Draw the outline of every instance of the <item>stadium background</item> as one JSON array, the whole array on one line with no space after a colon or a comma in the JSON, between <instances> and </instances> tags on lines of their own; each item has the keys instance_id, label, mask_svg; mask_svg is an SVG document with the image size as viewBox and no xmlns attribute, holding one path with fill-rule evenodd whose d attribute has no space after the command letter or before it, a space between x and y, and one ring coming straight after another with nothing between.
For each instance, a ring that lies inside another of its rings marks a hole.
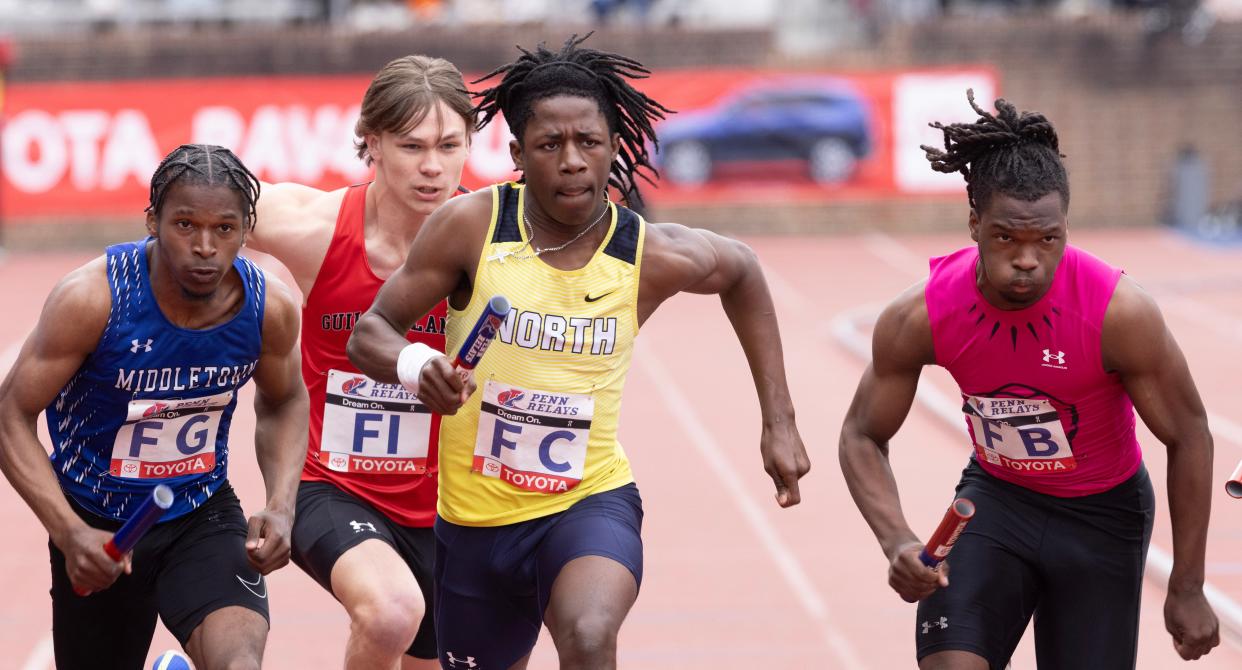
<instances>
[{"instance_id":1,"label":"stadium background","mask_svg":"<svg viewBox=\"0 0 1242 670\"><path fill-rule=\"evenodd\" d=\"M176 0L1 0L0 164L0 307L6 315L0 364L6 372L54 280L109 242L136 237L154 161L181 142L215 140L231 144L264 180L297 180L331 189L366 178L349 150L351 116L372 73L395 56L418 52L445 57L475 76L513 59L515 48L596 30L590 45L636 57L655 72L641 88L693 120L668 134L718 136L745 155L714 155L709 173L661 163L679 177L648 191L651 217L739 234L759 250L774 286L803 434L814 461L802 508L781 513L770 502L753 448L758 425L744 362L712 300L677 299L647 326L627 397L622 434L647 498L649 579L622 637L622 667L888 668L909 666L913 616L883 585L884 565L845 491L835 460L836 431L858 373L874 308L925 273L925 258L964 245L965 199L959 179L935 180L916 147L937 140L926 120L968 120L964 88L974 86L984 107L995 94L1048 115L1059 131L1072 183L1071 239L1126 269L1157 296L1192 365L1216 429L1218 480L1242 454L1242 411L1232 381L1242 324L1242 259L1236 246L1242 204L1242 3L1237 0L1012 1L912 0L413 0L409 2ZM0 484L3 523L15 537L0 554L10 598L0 606L0 649L22 668L48 668L45 533L8 484ZM965 454L959 427L938 416L935 398L922 402L895 443L894 458L908 514L922 533L934 525ZM273 578L273 624L267 667L334 667L348 626L338 606L293 567ZM1208 567L1228 641L1199 667L1236 667L1241 661L1242 521L1217 487ZM1146 597L1140 669L1173 667L1159 615L1161 566L1153 563ZM473 187L504 177L508 165L501 124L477 138L467 180ZM263 497L246 422L238 421L232 470L248 508ZM855 130L818 130L808 102L850 106ZM846 162L841 145L809 145L801 140L821 132L841 139L865 132L867 145ZM746 102L769 103L789 92L775 131ZM1163 448L1144 435L1154 481L1163 490ZM687 354L684 342L707 328L715 341ZM1167 551L1167 507L1160 508L1155 544ZM930 373L926 389L952 398L944 376ZM553 667L546 639L531 668ZM1029 639L1014 666L1031 668ZM174 643L162 632L151 654Z\"/></svg>"}]
</instances>

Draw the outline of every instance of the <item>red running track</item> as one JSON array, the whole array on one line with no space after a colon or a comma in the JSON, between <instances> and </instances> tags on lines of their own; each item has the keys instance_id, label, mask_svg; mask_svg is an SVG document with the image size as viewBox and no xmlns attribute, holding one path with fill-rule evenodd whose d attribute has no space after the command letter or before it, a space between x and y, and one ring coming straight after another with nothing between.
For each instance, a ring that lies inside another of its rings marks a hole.
<instances>
[{"instance_id":1,"label":"red running track","mask_svg":"<svg viewBox=\"0 0 1242 670\"><path fill-rule=\"evenodd\" d=\"M926 256L946 253L969 242L962 234L891 238L882 236L752 238L773 286L801 432L814 464L803 484L803 505L779 510L758 457L759 414L747 366L715 298L682 295L666 304L644 328L626 392L621 434L645 500L646 577L640 597L620 636L620 667L643 669L861 668L880 669L914 667L915 611L885 586L886 563L848 495L836 461L837 431L864 363L837 343L829 329L835 317L867 305L881 305L926 273ZM1234 380L1242 374L1242 360L1232 354L1242 343L1242 249L1216 249L1196 244L1162 230L1074 232L1073 241L1124 268L1155 295L1187 356L1209 410L1216 439L1216 479L1221 483L1242 455L1242 392ZM11 668L41 670L51 667L46 534L10 486L0 483L0 520L10 539L0 557L6 600L0 611L0 645ZM337 603L292 565L270 578L273 625L267 648L267 669L339 667L348 623ZM969 452L960 426L950 426L920 405L893 442L893 460L907 514L915 528L926 534L934 528ZM0 282L9 288L0 298L0 365L7 368L56 279L90 257L82 254L9 255L0 265ZM1227 597L1242 598L1242 502L1232 501L1215 485L1207 576ZM1150 579L1144 593L1139 669L1156 670L1180 667L1161 618L1162 587ZM232 478L249 512L261 505L263 489L252 453L253 414L245 397L234 420ZM1164 497L1164 449L1145 431L1141 437L1160 501L1154 543L1171 548ZM1242 668L1242 645L1228 640L1194 668ZM532 669L556 668L554 651L545 637L533 656ZM1013 660L1018 670L1035 668L1029 634ZM160 627L150 657L177 644ZM946 375L932 369L925 379L951 393Z\"/></svg>"}]
</instances>

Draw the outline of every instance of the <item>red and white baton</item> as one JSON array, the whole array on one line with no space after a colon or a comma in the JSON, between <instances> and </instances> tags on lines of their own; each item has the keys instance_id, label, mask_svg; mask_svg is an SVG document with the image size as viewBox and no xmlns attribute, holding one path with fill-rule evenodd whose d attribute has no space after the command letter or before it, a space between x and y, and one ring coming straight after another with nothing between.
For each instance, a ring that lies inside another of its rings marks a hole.
<instances>
[{"instance_id":1,"label":"red and white baton","mask_svg":"<svg viewBox=\"0 0 1242 670\"><path fill-rule=\"evenodd\" d=\"M956 498L945 514L940 523L920 553L918 558L926 565L933 568L946 558L968 523L975 513L975 505L968 498Z\"/></svg>"}]
</instances>

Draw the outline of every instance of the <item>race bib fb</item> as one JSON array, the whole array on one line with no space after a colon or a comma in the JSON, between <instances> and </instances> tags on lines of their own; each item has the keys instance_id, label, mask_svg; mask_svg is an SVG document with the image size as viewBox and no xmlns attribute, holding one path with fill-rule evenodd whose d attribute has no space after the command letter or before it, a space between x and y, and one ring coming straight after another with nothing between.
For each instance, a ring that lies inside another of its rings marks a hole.
<instances>
[{"instance_id":1,"label":"race bib fb","mask_svg":"<svg viewBox=\"0 0 1242 670\"><path fill-rule=\"evenodd\" d=\"M129 403L126 421L116 432L109 472L114 477L140 479L162 479L211 472L216 464L216 440L223 411L233 399L233 391L214 395L187 399L134 400Z\"/></svg>"},{"instance_id":2,"label":"race bib fb","mask_svg":"<svg viewBox=\"0 0 1242 670\"><path fill-rule=\"evenodd\" d=\"M341 472L392 475L419 475L426 473L428 451L433 417L429 409L401 385L378 382L360 373L330 370L328 374L320 446L319 461L331 470Z\"/></svg>"},{"instance_id":3,"label":"race bib fb","mask_svg":"<svg viewBox=\"0 0 1242 670\"><path fill-rule=\"evenodd\" d=\"M992 398L977 396L967 396L963 408L967 418L977 457L995 466L1026 474L1064 472L1075 469L1076 462L1057 411L1046 398Z\"/></svg>"},{"instance_id":4,"label":"race bib fb","mask_svg":"<svg viewBox=\"0 0 1242 670\"><path fill-rule=\"evenodd\" d=\"M487 477L498 478L519 489L544 493L562 493L575 488L582 479L594 406L593 396L530 390L488 380L484 389L472 470Z\"/></svg>"}]
</instances>

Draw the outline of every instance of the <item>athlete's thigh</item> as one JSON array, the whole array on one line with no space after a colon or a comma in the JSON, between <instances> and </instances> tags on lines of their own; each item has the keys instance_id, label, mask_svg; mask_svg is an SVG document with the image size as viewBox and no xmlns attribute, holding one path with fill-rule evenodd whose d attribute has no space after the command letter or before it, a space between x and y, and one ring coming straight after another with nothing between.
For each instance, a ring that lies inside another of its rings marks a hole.
<instances>
[{"instance_id":1,"label":"athlete's thigh","mask_svg":"<svg viewBox=\"0 0 1242 670\"><path fill-rule=\"evenodd\" d=\"M411 584L414 580L408 569L397 563L402 562L397 541L386 517L372 507L331 484L323 482L302 482L299 487L294 526L292 530L291 551L293 561L326 589L341 599L335 588L336 581L355 572L355 564L364 564L370 560L382 560L395 571L391 582L396 589ZM341 571L337 571L338 563L347 555L352 556ZM374 579L383 580L390 575L374 575ZM360 585L365 588L369 582L365 581Z\"/></svg>"},{"instance_id":2,"label":"athlete's thigh","mask_svg":"<svg viewBox=\"0 0 1242 670\"><path fill-rule=\"evenodd\" d=\"M948 587L940 589L919 603L914 632L917 656L921 660L939 652L954 650L973 653L987 660L990 667L1003 668L1020 639L1038 602L1039 583L1035 565L1040 537L1047 514L1029 504L1025 498L991 480L988 475L968 468L957 494L974 500L977 512L947 558L950 570Z\"/></svg>"},{"instance_id":3,"label":"athlete's thigh","mask_svg":"<svg viewBox=\"0 0 1242 670\"><path fill-rule=\"evenodd\" d=\"M612 633L617 631L635 600L641 583L643 563L643 549L641 537L642 508L640 495L632 483L617 489L589 496L567 510L548 533L538 550L537 579L540 589L540 605L550 631L557 640L565 630L587 621Z\"/></svg>"},{"instance_id":4,"label":"athlete's thigh","mask_svg":"<svg viewBox=\"0 0 1242 670\"><path fill-rule=\"evenodd\" d=\"M1041 601L1035 615L1035 646L1040 664L1055 668L1105 670L1134 668L1136 660L1143 573L1155 499L1145 478L1125 488L1067 502L1065 512L1052 518L1044 544Z\"/></svg>"},{"instance_id":5,"label":"athlete's thigh","mask_svg":"<svg viewBox=\"0 0 1242 670\"><path fill-rule=\"evenodd\" d=\"M541 627L541 619L534 579L534 550L545 531L546 519L539 519L503 527L479 528L460 526L437 519L435 530L436 539L434 608L439 657L442 668L509 668L521 663L534 647Z\"/></svg>"},{"instance_id":6,"label":"athlete's thigh","mask_svg":"<svg viewBox=\"0 0 1242 670\"><path fill-rule=\"evenodd\" d=\"M395 538L397 551L405 562L412 579L412 586L417 593L408 593L411 598L417 595L423 604L424 615L421 620L415 639L407 650L406 656L421 659L437 659L436 636L434 618L434 572L436 549L434 528L408 527L389 522L389 527Z\"/></svg>"},{"instance_id":7,"label":"athlete's thigh","mask_svg":"<svg viewBox=\"0 0 1242 670\"><path fill-rule=\"evenodd\" d=\"M211 670L216 668L257 667L261 665L268 629L266 617L250 608L239 606L228 606L211 612L193 631L184 646L198 669ZM240 666L233 665L240 661L250 661Z\"/></svg>"},{"instance_id":8,"label":"athlete's thigh","mask_svg":"<svg viewBox=\"0 0 1242 670\"><path fill-rule=\"evenodd\" d=\"M155 599L150 589L142 586L140 576L122 574L111 587L84 597L76 595L66 572L64 555L50 542L52 585L51 589L53 620L52 626L56 667L65 670L131 669L143 666L155 627L157 615Z\"/></svg>"},{"instance_id":9,"label":"athlete's thigh","mask_svg":"<svg viewBox=\"0 0 1242 670\"><path fill-rule=\"evenodd\" d=\"M638 584L629 568L611 558L594 555L587 555L573 559L563 566L556 577L551 592L550 601L544 613L545 622L558 648L563 644L565 636L585 625L615 637L637 597Z\"/></svg>"},{"instance_id":10,"label":"athlete's thigh","mask_svg":"<svg viewBox=\"0 0 1242 670\"><path fill-rule=\"evenodd\" d=\"M164 562L155 583L160 618L183 646L188 644L192 634L212 613L227 608L239 607L253 611L263 625L256 628L265 638L268 616L267 581L248 562L244 546L247 530L246 521L232 488L222 487L198 509L178 521L182 526L181 532L166 549Z\"/></svg>"}]
</instances>

